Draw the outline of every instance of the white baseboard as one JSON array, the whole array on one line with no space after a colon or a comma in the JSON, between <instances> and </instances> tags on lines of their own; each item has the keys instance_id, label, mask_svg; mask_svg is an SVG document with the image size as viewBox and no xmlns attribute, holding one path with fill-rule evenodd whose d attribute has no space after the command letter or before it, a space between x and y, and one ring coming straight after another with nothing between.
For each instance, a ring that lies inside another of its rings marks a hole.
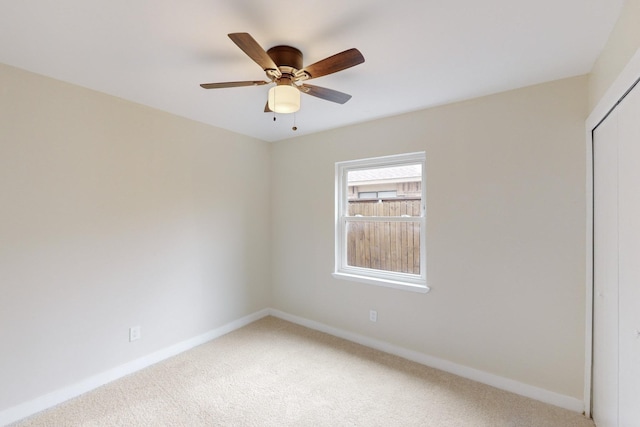
<instances>
[{"instance_id":1,"label":"white baseboard","mask_svg":"<svg viewBox=\"0 0 640 427\"><path fill-rule=\"evenodd\" d=\"M0 426L4 426L54 406L130 374L191 349L249 324L270 314L270 309L263 309L217 328L206 333L184 341L93 376L73 385L55 391L32 400L7 409L0 412Z\"/></svg>"},{"instance_id":2,"label":"white baseboard","mask_svg":"<svg viewBox=\"0 0 640 427\"><path fill-rule=\"evenodd\" d=\"M263 309L203 334L93 376L71 386L63 388L0 412L0 426L4 426L54 406L118 379L198 346L240 328L269 315L391 354L428 366L527 397L577 412L582 412L585 404L581 400L461 365L357 334L349 332L274 309Z\"/></svg>"},{"instance_id":3,"label":"white baseboard","mask_svg":"<svg viewBox=\"0 0 640 427\"><path fill-rule=\"evenodd\" d=\"M482 383L507 391L579 413L584 411L584 402L579 399L543 389L527 384L441 359L357 334L349 332L270 308L269 314L273 316L296 324L341 338L431 367Z\"/></svg>"}]
</instances>

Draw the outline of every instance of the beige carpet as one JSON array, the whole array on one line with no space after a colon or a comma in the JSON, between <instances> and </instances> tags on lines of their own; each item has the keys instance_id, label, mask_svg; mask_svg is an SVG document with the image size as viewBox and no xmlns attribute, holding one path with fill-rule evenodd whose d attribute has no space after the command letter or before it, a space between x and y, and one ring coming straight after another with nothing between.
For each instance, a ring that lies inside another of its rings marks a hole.
<instances>
[{"instance_id":1,"label":"beige carpet","mask_svg":"<svg viewBox=\"0 0 640 427\"><path fill-rule=\"evenodd\" d=\"M267 317L236 331L161 363L112 383L18 423L14 426L287 426L368 426L517 427L594 427L593 423L581 415L490 387L271 317Z\"/></svg>"}]
</instances>

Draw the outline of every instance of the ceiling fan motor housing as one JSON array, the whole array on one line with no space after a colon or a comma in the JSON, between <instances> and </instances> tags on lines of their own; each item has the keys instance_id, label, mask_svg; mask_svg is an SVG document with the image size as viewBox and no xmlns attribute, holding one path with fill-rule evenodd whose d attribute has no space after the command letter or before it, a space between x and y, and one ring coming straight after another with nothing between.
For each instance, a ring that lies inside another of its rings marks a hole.
<instances>
[{"instance_id":1,"label":"ceiling fan motor housing","mask_svg":"<svg viewBox=\"0 0 640 427\"><path fill-rule=\"evenodd\" d=\"M303 69L303 55L301 51L293 47L284 45L281 45L270 48L267 53L273 60L278 67L290 67L296 71Z\"/></svg>"}]
</instances>

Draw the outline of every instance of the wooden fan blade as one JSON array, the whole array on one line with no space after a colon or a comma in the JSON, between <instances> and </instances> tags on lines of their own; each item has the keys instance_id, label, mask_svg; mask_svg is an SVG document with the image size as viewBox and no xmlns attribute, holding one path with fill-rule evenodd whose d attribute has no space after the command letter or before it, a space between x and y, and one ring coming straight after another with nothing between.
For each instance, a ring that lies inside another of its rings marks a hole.
<instances>
[{"instance_id":1,"label":"wooden fan blade","mask_svg":"<svg viewBox=\"0 0 640 427\"><path fill-rule=\"evenodd\" d=\"M311 85L304 84L300 86L301 92L326 100L337 103L342 104L346 103L352 96L348 94L334 90L322 87Z\"/></svg>"},{"instance_id":2,"label":"wooden fan blade","mask_svg":"<svg viewBox=\"0 0 640 427\"><path fill-rule=\"evenodd\" d=\"M265 113L269 112L273 112L272 111L269 107L269 104L267 100L267 103L265 104L264 111Z\"/></svg>"},{"instance_id":3,"label":"wooden fan blade","mask_svg":"<svg viewBox=\"0 0 640 427\"><path fill-rule=\"evenodd\" d=\"M249 33L231 33L227 35L230 39L265 71L269 69L278 70L278 67L273 60Z\"/></svg>"},{"instance_id":4,"label":"wooden fan blade","mask_svg":"<svg viewBox=\"0 0 640 427\"><path fill-rule=\"evenodd\" d=\"M357 49L353 48L324 59L304 68L303 71L310 75L310 78L315 78L334 73L354 66L363 63L365 60L362 54Z\"/></svg>"},{"instance_id":5,"label":"wooden fan blade","mask_svg":"<svg viewBox=\"0 0 640 427\"><path fill-rule=\"evenodd\" d=\"M270 82L262 81L240 81L236 82L232 82L210 83L200 84L201 87L205 89L210 89L229 88L233 87L254 86L258 86L267 84Z\"/></svg>"}]
</instances>

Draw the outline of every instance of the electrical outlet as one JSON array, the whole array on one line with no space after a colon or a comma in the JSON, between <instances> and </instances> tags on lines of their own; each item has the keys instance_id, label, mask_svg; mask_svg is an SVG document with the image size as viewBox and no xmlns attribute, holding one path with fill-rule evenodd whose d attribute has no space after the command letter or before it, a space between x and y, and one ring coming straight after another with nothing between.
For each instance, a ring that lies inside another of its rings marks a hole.
<instances>
[{"instance_id":1,"label":"electrical outlet","mask_svg":"<svg viewBox=\"0 0 640 427\"><path fill-rule=\"evenodd\" d=\"M375 322L377 322L377 311L373 310L370 310L369 317L370 321Z\"/></svg>"},{"instance_id":2,"label":"electrical outlet","mask_svg":"<svg viewBox=\"0 0 640 427\"><path fill-rule=\"evenodd\" d=\"M130 342L138 340L141 338L141 330L140 326L134 326L129 329L129 340Z\"/></svg>"}]
</instances>

